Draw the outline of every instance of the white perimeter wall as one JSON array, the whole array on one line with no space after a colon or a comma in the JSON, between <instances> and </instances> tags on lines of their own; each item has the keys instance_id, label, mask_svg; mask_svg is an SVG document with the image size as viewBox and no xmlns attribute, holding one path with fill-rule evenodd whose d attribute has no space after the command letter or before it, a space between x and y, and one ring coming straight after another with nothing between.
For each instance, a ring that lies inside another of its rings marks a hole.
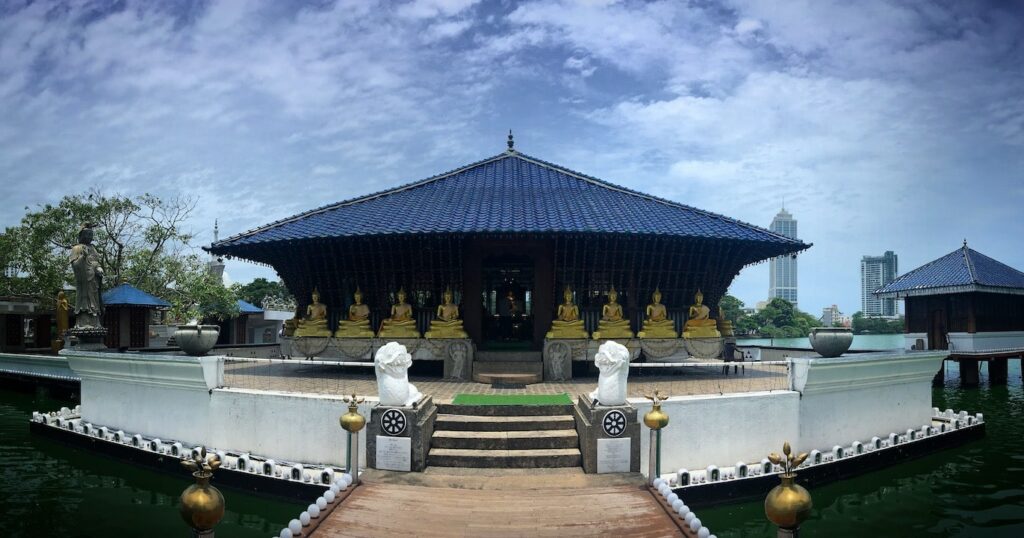
<instances>
[{"instance_id":1,"label":"white perimeter wall","mask_svg":"<svg viewBox=\"0 0 1024 538\"><path fill-rule=\"evenodd\" d=\"M976 333L954 332L948 334L948 338L950 350L954 352L961 351L985 351L1018 348L1024 348L1024 331L1005 331L1003 332L980 332Z\"/></svg>"}]
</instances>

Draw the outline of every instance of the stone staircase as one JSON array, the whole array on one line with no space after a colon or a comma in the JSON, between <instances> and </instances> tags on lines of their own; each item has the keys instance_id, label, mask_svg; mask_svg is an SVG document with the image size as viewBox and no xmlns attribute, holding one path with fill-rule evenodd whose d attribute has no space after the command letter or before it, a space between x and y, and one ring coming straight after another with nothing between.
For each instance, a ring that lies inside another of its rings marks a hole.
<instances>
[{"instance_id":1,"label":"stone staircase","mask_svg":"<svg viewBox=\"0 0 1024 538\"><path fill-rule=\"evenodd\" d=\"M546 468L579 467L581 463L581 454L571 405L501 406L459 406L440 403L427 460L427 466L487 468Z\"/></svg>"},{"instance_id":2,"label":"stone staircase","mask_svg":"<svg viewBox=\"0 0 1024 538\"><path fill-rule=\"evenodd\" d=\"M528 384L543 382L543 364L540 352L530 351L481 351L476 354L473 369L473 380L479 383Z\"/></svg>"}]
</instances>

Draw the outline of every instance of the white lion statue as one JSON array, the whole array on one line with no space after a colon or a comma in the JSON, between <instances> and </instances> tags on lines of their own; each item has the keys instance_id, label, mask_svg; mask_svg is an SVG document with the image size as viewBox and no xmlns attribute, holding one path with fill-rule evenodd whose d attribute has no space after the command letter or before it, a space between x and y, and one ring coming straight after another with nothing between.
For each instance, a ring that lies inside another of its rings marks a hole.
<instances>
[{"instance_id":1,"label":"white lion statue","mask_svg":"<svg viewBox=\"0 0 1024 538\"><path fill-rule=\"evenodd\" d=\"M376 351L375 358L375 371L377 379L380 404L392 406L408 406L420 399L422 395L413 384L409 383L407 370L412 365L412 358L405 346L395 342L389 342Z\"/></svg>"},{"instance_id":2,"label":"white lion statue","mask_svg":"<svg viewBox=\"0 0 1024 538\"><path fill-rule=\"evenodd\" d=\"M626 347L614 341L606 341L599 348L595 358L595 365L599 370L598 388L590 394L591 399L601 405L609 406L614 405L625 405L627 395L627 379L629 372L629 361L630 353Z\"/></svg>"}]
</instances>

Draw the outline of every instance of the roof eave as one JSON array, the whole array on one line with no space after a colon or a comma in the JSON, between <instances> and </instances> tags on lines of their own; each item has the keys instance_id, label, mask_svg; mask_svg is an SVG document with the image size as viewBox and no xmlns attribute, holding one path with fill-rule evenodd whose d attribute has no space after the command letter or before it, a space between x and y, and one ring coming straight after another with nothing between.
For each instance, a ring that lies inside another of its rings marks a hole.
<instances>
[{"instance_id":1,"label":"roof eave","mask_svg":"<svg viewBox=\"0 0 1024 538\"><path fill-rule=\"evenodd\" d=\"M1024 288L1001 287L995 286L988 286L977 284L968 284L970 285L941 286L922 288L914 288L902 290L882 291L872 292L878 298L899 298L967 293L977 292L982 293L993 293L1011 295L1024 295Z\"/></svg>"}]
</instances>

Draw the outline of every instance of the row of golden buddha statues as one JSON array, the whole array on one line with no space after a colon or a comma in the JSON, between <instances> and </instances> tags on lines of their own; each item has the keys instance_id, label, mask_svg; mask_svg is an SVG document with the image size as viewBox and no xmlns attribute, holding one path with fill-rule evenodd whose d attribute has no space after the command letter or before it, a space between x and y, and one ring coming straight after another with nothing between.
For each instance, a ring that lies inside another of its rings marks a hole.
<instances>
[{"instance_id":1,"label":"row of golden buddha statues","mask_svg":"<svg viewBox=\"0 0 1024 538\"><path fill-rule=\"evenodd\" d=\"M392 305L389 318L382 320L376 335L370 325L370 309L363 301L363 293L357 288L353 295L354 303L349 307L347 317L340 320L337 330L332 333L327 326L327 307L322 303L317 288L312 291L312 302L307 308L305 317L291 321L290 326L295 337L377 338L420 338L404 288L396 292L397 302ZM597 330L588 336L570 287L566 286L563 295L563 303L558 306L556 316L546 337L550 339L632 339L634 335L618 301L618 293L613 286L607 293L608 302L603 307ZM709 307L703 304L703 294L699 289L695 296L695 303L690 306L682 335L683 338L716 338L733 335L731 323L720 314L718 321L711 317ZM467 338L452 289L448 288L444 292L429 329L423 336L427 338ZM652 294L652 302L647 305L641 331L634 336L643 339L674 339L680 336L661 301L662 293L656 288Z\"/></svg>"}]
</instances>

